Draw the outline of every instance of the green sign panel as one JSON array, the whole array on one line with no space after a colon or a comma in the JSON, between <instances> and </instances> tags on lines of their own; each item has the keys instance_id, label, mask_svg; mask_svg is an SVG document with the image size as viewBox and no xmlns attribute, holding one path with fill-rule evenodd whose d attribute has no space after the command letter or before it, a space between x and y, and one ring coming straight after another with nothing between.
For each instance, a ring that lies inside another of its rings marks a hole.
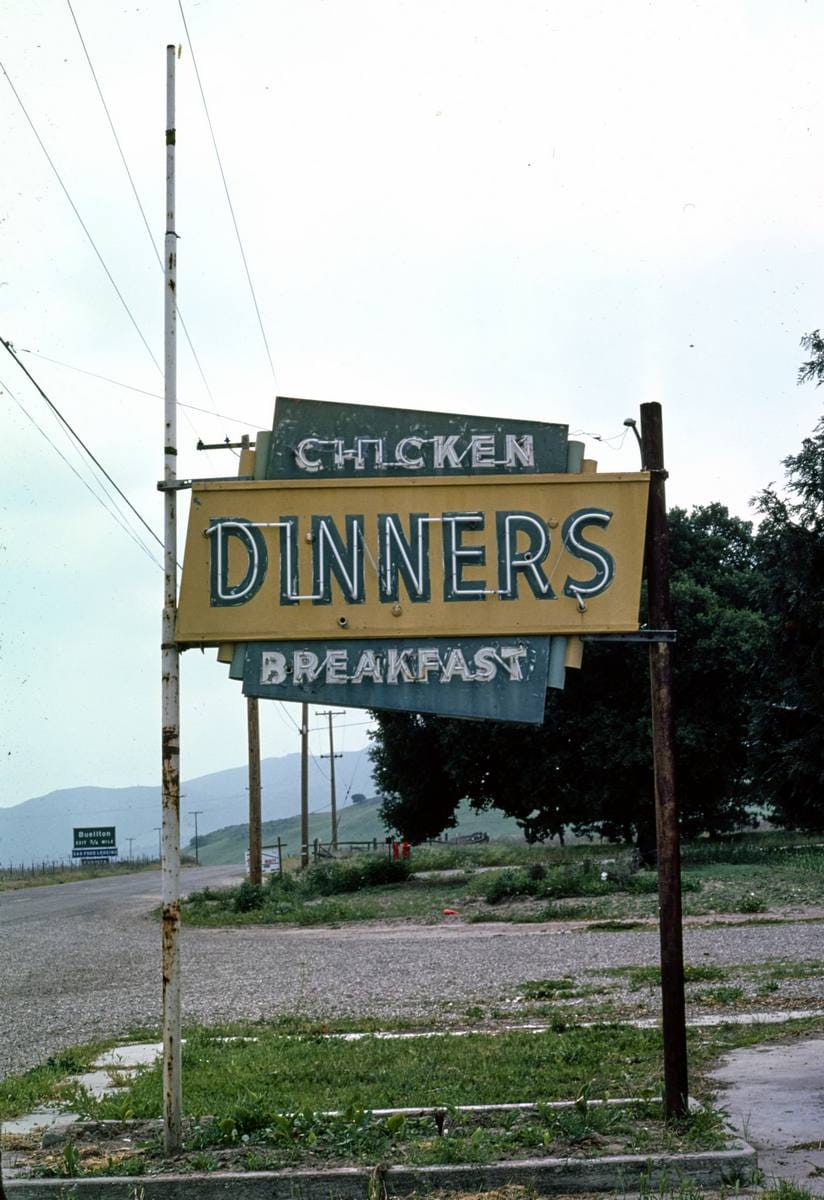
<instances>
[{"instance_id":1,"label":"green sign panel","mask_svg":"<svg viewBox=\"0 0 824 1200\"><path fill-rule=\"evenodd\" d=\"M75 827L73 831L73 844L72 857L86 859L107 859L119 857L116 842L116 828L112 826L95 826L93 827Z\"/></svg>"},{"instance_id":2,"label":"green sign panel","mask_svg":"<svg viewBox=\"0 0 824 1200\"><path fill-rule=\"evenodd\" d=\"M111 848L116 847L116 826L106 827L96 826L94 827L75 827L73 831L73 840L74 849Z\"/></svg>"},{"instance_id":3,"label":"green sign panel","mask_svg":"<svg viewBox=\"0 0 824 1200\"><path fill-rule=\"evenodd\" d=\"M265 475L267 479L374 478L425 476L507 475L566 472L568 425L295 399L278 397Z\"/></svg>"},{"instance_id":4,"label":"green sign panel","mask_svg":"<svg viewBox=\"0 0 824 1200\"><path fill-rule=\"evenodd\" d=\"M550 638L469 637L465 638L399 639L254 643L246 647L243 663L243 692L248 696L365 708L426 712L458 717L541 723L544 717Z\"/></svg>"}]
</instances>

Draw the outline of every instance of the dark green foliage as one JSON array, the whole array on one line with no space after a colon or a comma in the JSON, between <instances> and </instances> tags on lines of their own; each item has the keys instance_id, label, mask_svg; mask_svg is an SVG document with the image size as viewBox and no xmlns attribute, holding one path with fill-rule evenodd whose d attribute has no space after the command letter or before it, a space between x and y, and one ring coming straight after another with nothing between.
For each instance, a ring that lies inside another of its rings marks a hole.
<instances>
[{"instance_id":1,"label":"dark green foliage","mask_svg":"<svg viewBox=\"0 0 824 1200\"><path fill-rule=\"evenodd\" d=\"M312 866L306 871L301 882L306 892L313 895L324 896L354 892L367 887L376 887L405 881L411 873L410 859L395 860L383 856L333 860Z\"/></svg>"},{"instance_id":2,"label":"dark green foliage","mask_svg":"<svg viewBox=\"0 0 824 1200\"><path fill-rule=\"evenodd\" d=\"M387 799L380 812L388 825L415 842L451 827L458 802L466 797L478 811L493 805L516 818L531 842L562 836L566 827L648 847L654 842L648 662L647 650L641 645L588 644L581 671L568 671L565 691L550 693L543 727L451 720L409 713L380 713L372 751L376 777ZM687 837L727 832L745 824L752 790L747 754L752 705L762 691L767 628L759 608L761 588L751 525L715 504L688 512L675 508L669 515L673 611L679 639L674 652L677 759L682 827Z\"/></svg>"},{"instance_id":3,"label":"dark green foliage","mask_svg":"<svg viewBox=\"0 0 824 1200\"><path fill-rule=\"evenodd\" d=\"M771 639L764 667L773 685L772 693L757 706L752 738L754 768L760 778L764 798L777 820L786 826L809 830L824 830L824 806L821 801L824 778L824 541L824 417L796 454L785 459L786 492L783 496L771 484L755 500L764 518L759 531L759 549L766 579L765 603L769 616ZM802 339L802 344L814 356L800 368L799 381L813 380L819 385L824 379L824 344L818 330Z\"/></svg>"},{"instance_id":4,"label":"dark green foliage","mask_svg":"<svg viewBox=\"0 0 824 1200\"><path fill-rule=\"evenodd\" d=\"M293 920L305 923L325 923L345 915L334 911L334 902L326 898L404 882L411 873L410 860L392 860L381 854L373 856L360 856L315 864L299 874L273 874L264 886L254 885L245 879L238 887L219 889L204 889L189 896L186 906L186 918L215 919L221 914L248 914L253 921Z\"/></svg>"},{"instance_id":5,"label":"dark green foliage","mask_svg":"<svg viewBox=\"0 0 824 1200\"><path fill-rule=\"evenodd\" d=\"M265 900L265 889L260 885L250 883L248 880L244 880L237 889L233 902L234 912L247 912L262 908Z\"/></svg>"}]
</instances>

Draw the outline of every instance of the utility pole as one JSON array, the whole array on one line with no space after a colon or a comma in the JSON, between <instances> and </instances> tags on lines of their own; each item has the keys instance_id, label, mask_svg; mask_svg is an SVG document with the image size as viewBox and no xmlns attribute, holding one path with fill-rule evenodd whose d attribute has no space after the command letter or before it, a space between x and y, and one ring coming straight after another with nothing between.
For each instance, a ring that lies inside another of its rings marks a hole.
<instances>
[{"instance_id":1,"label":"utility pole","mask_svg":"<svg viewBox=\"0 0 824 1200\"><path fill-rule=\"evenodd\" d=\"M199 865L199 850L198 827L198 816L202 814L204 810L192 810L189 815L194 816L195 828L195 835L194 839L196 864Z\"/></svg>"},{"instance_id":2,"label":"utility pole","mask_svg":"<svg viewBox=\"0 0 824 1200\"><path fill-rule=\"evenodd\" d=\"M126 841L127 840L129 844L129 861L132 862L132 845L135 837L127 837Z\"/></svg>"},{"instance_id":3,"label":"utility pole","mask_svg":"<svg viewBox=\"0 0 824 1200\"><path fill-rule=\"evenodd\" d=\"M262 881L261 779L260 762L259 716L258 701L257 697L247 697L248 776L249 780L249 877L250 883L260 885Z\"/></svg>"},{"instance_id":4,"label":"utility pole","mask_svg":"<svg viewBox=\"0 0 824 1200\"><path fill-rule=\"evenodd\" d=\"M164 462L164 597L162 627L162 952L163 1107L165 1152L171 1156L181 1149L182 1130L181 985L180 946L180 850L179 655L175 630L177 607L177 520L176 516L177 456L177 410L176 306L177 294L175 211L175 45L166 47L166 218L164 248Z\"/></svg>"},{"instance_id":5,"label":"utility pole","mask_svg":"<svg viewBox=\"0 0 824 1200\"><path fill-rule=\"evenodd\" d=\"M688 1089L678 811L675 775L675 758L671 650L670 642L650 642L649 649L659 898L665 1098L666 1117L679 1117L687 1115ZM645 556L647 573L649 625L653 630L671 630L668 547L662 417L660 403L641 404L642 468L651 472Z\"/></svg>"},{"instance_id":6,"label":"utility pole","mask_svg":"<svg viewBox=\"0 0 824 1200\"><path fill-rule=\"evenodd\" d=\"M309 863L309 831L308 808L308 703L304 702L301 706L301 724L300 728L301 740L301 868L307 867Z\"/></svg>"},{"instance_id":7,"label":"utility pole","mask_svg":"<svg viewBox=\"0 0 824 1200\"><path fill-rule=\"evenodd\" d=\"M343 757L341 753L335 753L334 749L333 726L333 717L345 715L346 710L327 710L316 715L321 716L327 716L329 732L329 754L319 756L323 758L329 758L330 762L331 823L331 836L333 851L338 849L338 835L336 793L335 758Z\"/></svg>"}]
</instances>

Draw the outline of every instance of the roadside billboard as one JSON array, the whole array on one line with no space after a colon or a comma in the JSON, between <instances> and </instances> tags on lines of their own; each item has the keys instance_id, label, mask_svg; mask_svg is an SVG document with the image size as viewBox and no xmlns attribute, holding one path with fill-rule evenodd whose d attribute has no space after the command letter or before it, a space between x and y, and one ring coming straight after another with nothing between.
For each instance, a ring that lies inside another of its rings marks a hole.
<instances>
[{"instance_id":1,"label":"roadside billboard","mask_svg":"<svg viewBox=\"0 0 824 1200\"><path fill-rule=\"evenodd\" d=\"M648 475L621 474L436 477L212 482L194 485L177 621L177 641L184 646L273 640L535 636L636 631L643 556Z\"/></svg>"},{"instance_id":2,"label":"roadside billboard","mask_svg":"<svg viewBox=\"0 0 824 1200\"><path fill-rule=\"evenodd\" d=\"M95 826L93 827L74 827L73 832L73 844L72 857L78 858L101 859L107 859L119 857L116 842L116 826Z\"/></svg>"}]
</instances>

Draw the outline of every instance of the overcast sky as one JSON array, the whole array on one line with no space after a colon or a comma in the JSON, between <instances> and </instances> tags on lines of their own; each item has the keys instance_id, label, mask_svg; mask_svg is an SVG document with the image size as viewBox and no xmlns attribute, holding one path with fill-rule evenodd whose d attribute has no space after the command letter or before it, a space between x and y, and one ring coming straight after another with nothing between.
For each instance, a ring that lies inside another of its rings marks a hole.
<instances>
[{"instance_id":1,"label":"overcast sky","mask_svg":"<svg viewBox=\"0 0 824 1200\"><path fill-rule=\"evenodd\" d=\"M824 12L819 2L760 0L544 0L409 0L182 0L195 59L174 1L2 0L0 54L0 332L156 532L162 535L162 374L163 279L95 85L96 76L158 247L164 232L165 45L178 42L179 305L203 372L180 336L180 475L232 474L238 465L230 453L197 454L194 444L270 427L275 394L558 421L605 441L587 445L603 470L638 469L637 450L622 421L648 399L663 403L670 502L687 506L721 500L740 516L816 423L821 396L795 385L801 334L824 324L822 59ZM0 346L2 774L0 804L13 804L59 787L159 783L159 648L162 573L58 455L98 487L34 387ZM245 761L245 707L238 687L209 651L184 655L182 681L182 769L190 777ZM274 366L273 375L249 291L197 85L197 63ZM297 733L281 705L263 703L263 753L297 750ZM365 744L364 716L349 709L339 735L345 750ZM72 200L75 212L36 138L32 123ZM118 299L83 224L129 308ZM129 514L153 556L159 549Z\"/></svg>"}]
</instances>

